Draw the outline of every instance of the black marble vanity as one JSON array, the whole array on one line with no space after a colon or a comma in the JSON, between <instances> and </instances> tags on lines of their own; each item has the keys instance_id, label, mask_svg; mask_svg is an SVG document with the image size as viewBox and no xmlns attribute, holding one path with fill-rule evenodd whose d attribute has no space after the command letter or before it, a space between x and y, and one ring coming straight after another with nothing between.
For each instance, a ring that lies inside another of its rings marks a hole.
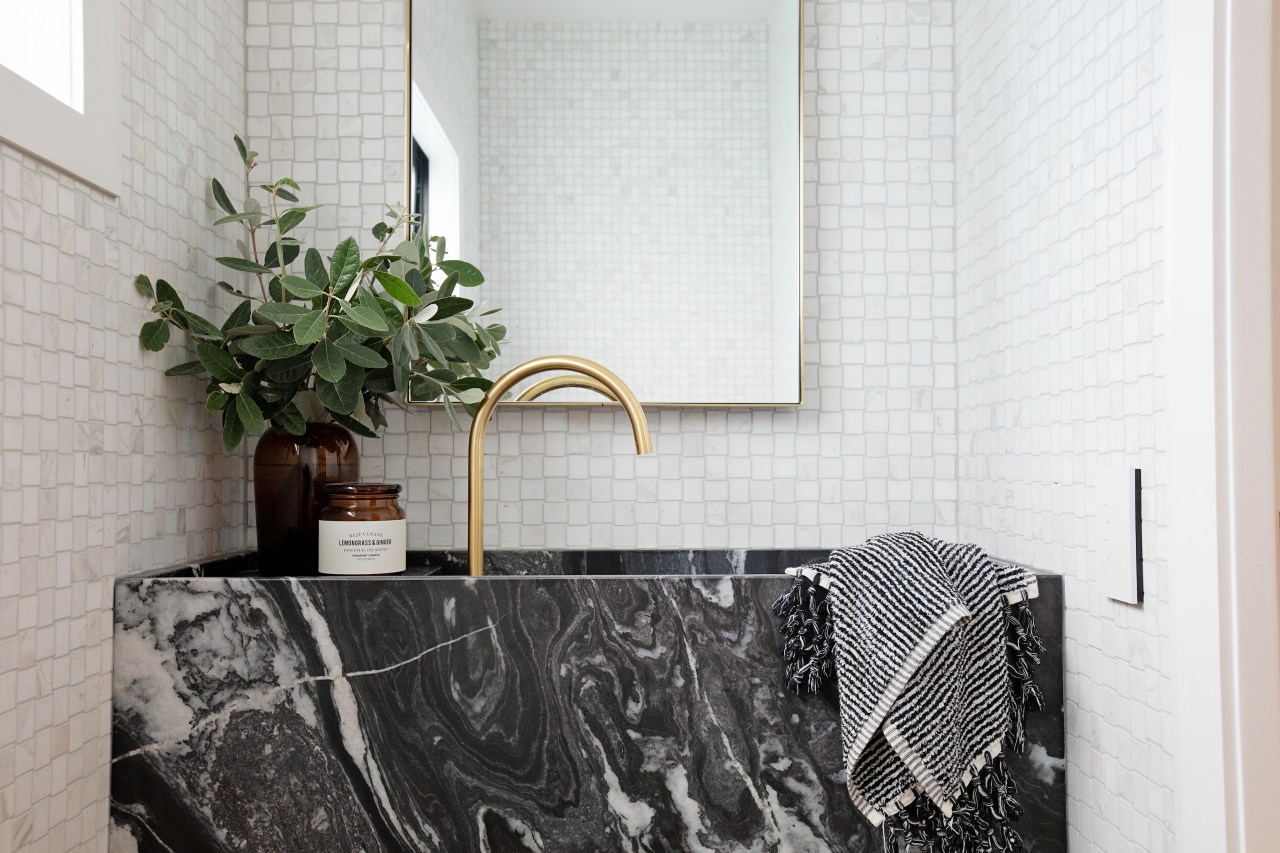
<instances>
[{"instance_id":1,"label":"black marble vanity","mask_svg":"<svg viewBox=\"0 0 1280 853\"><path fill-rule=\"evenodd\" d=\"M465 555L432 551L411 555L411 573L393 578L262 578L249 555L116 582L114 728L111 798L113 850L166 851L677 851L877 851L878 835L859 817L845 793L835 695L800 698L784 690L771 603L792 582L778 572L825 552L494 552L485 579L464 578ZM1048 649L1039 674L1048 709L1030 719L1029 751L1012 762L1027 814L1019 827L1032 853L1066 851L1066 806L1061 699L1061 578L1043 574L1034 610Z\"/></svg>"}]
</instances>

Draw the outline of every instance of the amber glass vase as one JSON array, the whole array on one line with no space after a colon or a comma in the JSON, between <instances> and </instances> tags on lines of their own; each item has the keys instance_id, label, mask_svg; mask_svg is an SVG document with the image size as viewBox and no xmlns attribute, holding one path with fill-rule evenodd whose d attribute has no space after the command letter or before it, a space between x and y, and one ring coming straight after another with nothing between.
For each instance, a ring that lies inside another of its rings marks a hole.
<instances>
[{"instance_id":1,"label":"amber glass vase","mask_svg":"<svg viewBox=\"0 0 1280 853\"><path fill-rule=\"evenodd\" d=\"M355 440L349 431L337 424L309 424L305 436L294 436L269 430L259 440L254 456L254 488L260 572L265 576L314 575L318 573L318 519L325 502L324 487L328 483L357 481L359 477L359 456Z\"/></svg>"}]
</instances>

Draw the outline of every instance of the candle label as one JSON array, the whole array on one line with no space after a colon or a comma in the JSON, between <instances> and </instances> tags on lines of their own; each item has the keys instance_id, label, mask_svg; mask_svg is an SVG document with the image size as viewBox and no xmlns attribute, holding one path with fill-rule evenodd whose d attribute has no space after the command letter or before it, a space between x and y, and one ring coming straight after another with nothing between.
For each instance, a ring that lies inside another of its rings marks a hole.
<instances>
[{"instance_id":1,"label":"candle label","mask_svg":"<svg viewBox=\"0 0 1280 853\"><path fill-rule=\"evenodd\" d=\"M357 575L390 574L404 571L406 567L406 520L356 522L348 521L319 521L319 570L320 574Z\"/></svg>"}]
</instances>

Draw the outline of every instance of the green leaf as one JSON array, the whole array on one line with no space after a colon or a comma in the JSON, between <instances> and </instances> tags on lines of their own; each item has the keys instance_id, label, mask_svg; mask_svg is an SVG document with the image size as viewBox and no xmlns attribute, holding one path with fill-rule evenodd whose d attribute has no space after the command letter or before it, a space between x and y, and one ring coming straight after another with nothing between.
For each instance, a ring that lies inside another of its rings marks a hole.
<instances>
[{"instance_id":1,"label":"green leaf","mask_svg":"<svg viewBox=\"0 0 1280 853\"><path fill-rule=\"evenodd\" d=\"M483 317L492 315L497 313L501 311L501 308L495 308L493 309L489 309L480 313L478 317Z\"/></svg>"},{"instance_id":2,"label":"green leaf","mask_svg":"<svg viewBox=\"0 0 1280 853\"><path fill-rule=\"evenodd\" d=\"M284 238L277 242L273 240L264 252L263 263L274 270L281 266L277 254L278 243L283 245L283 265L287 266L295 260L300 252L300 247L297 241L292 238Z\"/></svg>"},{"instance_id":3,"label":"green leaf","mask_svg":"<svg viewBox=\"0 0 1280 853\"><path fill-rule=\"evenodd\" d=\"M292 325L311 312L309 308L301 305L279 302L266 302L255 311L258 316L272 322L284 325Z\"/></svg>"},{"instance_id":4,"label":"green leaf","mask_svg":"<svg viewBox=\"0 0 1280 853\"><path fill-rule=\"evenodd\" d=\"M223 441L224 447L228 452L234 450L240 443L244 435L244 427L237 414L236 407L229 406L224 409L223 416Z\"/></svg>"},{"instance_id":5,"label":"green leaf","mask_svg":"<svg viewBox=\"0 0 1280 853\"><path fill-rule=\"evenodd\" d=\"M174 313L186 323L187 331L194 336L208 338L221 341L224 333L216 326L199 315L180 309L175 309Z\"/></svg>"},{"instance_id":6,"label":"green leaf","mask_svg":"<svg viewBox=\"0 0 1280 853\"><path fill-rule=\"evenodd\" d=\"M210 392L206 400L205 407L207 411L211 412L220 411L225 408L231 397L221 390L215 390Z\"/></svg>"},{"instance_id":7,"label":"green leaf","mask_svg":"<svg viewBox=\"0 0 1280 853\"><path fill-rule=\"evenodd\" d=\"M265 430L266 425L260 407L247 393L236 394L236 411L239 418L249 433L260 436Z\"/></svg>"},{"instance_id":8,"label":"green leaf","mask_svg":"<svg viewBox=\"0 0 1280 853\"><path fill-rule=\"evenodd\" d=\"M476 388L472 388L461 391L456 395L458 400L463 403L469 405L475 405L483 401L486 395L484 390Z\"/></svg>"},{"instance_id":9,"label":"green leaf","mask_svg":"<svg viewBox=\"0 0 1280 853\"><path fill-rule=\"evenodd\" d=\"M430 288L421 270L415 267L411 267L406 273L404 278L406 282L418 297L422 298L429 292Z\"/></svg>"},{"instance_id":10,"label":"green leaf","mask_svg":"<svg viewBox=\"0 0 1280 853\"><path fill-rule=\"evenodd\" d=\"M362 436L372 438L378 438L378 433L370 428L360 421L351 416L332 411L331 410L330 414L334 421L356 434Z\"/></svg>"},{"instance_id":11,"label":"green leaf","mask_svg":"<svg viewBox=\"0 0 1280 853\"><path fill-rule=\"evenodd\" d=\"M325 335L327 322L327 314L323 309L309 312L295 323L293 329L293 339L299 344L308 345L320 340Z\"/></svg>"},{"instance_id":12,"label":"green leaf","mask_svg":"<svg viewBox=\"0 0 1280 853\"><path fill-rule=\"evenodd\" d=\"M216 282L216 286L225 291L232 294L243 297L245 294L228 283L228 282L219 280L221 281Z\"/></svg>"},{"instance_id":13,"label":"green leaf","mask_svg":"<svg viewBox=\"0 0 1280 853\"><path fill-rule=\"evenodd\" d=\"M294 403L290 402L272 416L272 422L278 431L297 436L305 435L307 428L307 424L300 411Z\"/></svg>"},{"instance_id":14,"label":"green leaf","mask_svg":"<svg viewBox=\"0 0 1280 853\"><path fill-rule=\"evenodd\" d=\"M409 379L412 373L412 367L419 355L417 335L412 325L406 325L400 329L393 338L391 347L394 377L397 391L403 396L407 395L409 388Z\"/></svg>"},{"instance_id":15,"label":"green leaf","mask_svg":"<svg viewBox=\"0 0 1280 853\"><path fill-rule=\"evenodd\" d=\"M220 347L209 343L201 342L197 344L197 354L200 362L215 380L222 382L236 382L243 378L245 371L241 368L232 355Z\"/></svg>"},{"instance_id":16,"label":"green leaf","mask_svg":"<svg viewBox=\"0 0 1280 853\"><path fill-rule=\"evenodd\" d=\"M140 331L140 341L143 348L149 351L161 351L169 340L170 334L166 320L158 319L143 324Z\"/></svg>"},{"instance_id":17,"label":"green leaf","mask_svg":"<svg viewBox=\"0 0 1280 853\"><path fill-rule=\"evenodd\" d=\"M415 326L418 331L417 337L420 343L438 363L443 364L448 361L447 357L437 340L430 333L430 328L425 328L421 326ZM449 339L452 340L452 332Z\"/></svg>"},{"instance_id":18,"label":"green leaf","mask_svg":"<svg viewBox=\"0 0 1280 853\"><path fill-rule=\"evenodd\" d=\"M255 357L270 360L285 358L296 355L304 351L306 347L295 342L291 334L279 330L268 334L249 336L239 343L241 348L245 353Z\"/></svg>"},{"instance_id":19,"label":"green leaf","mask_svg":"<svg viewBox=\"0 0 1280 853\"><path fill-rule=\"evenodd\" d=\"M413 307L421 304L421 300L410 285L403 279L389 272L378 270L373 275L390 296L406 306Z\"/></svg>"},{"instance_id":20,"label":"green leaf","mask_svg":"<svg viewBox=\"0 0 1280 853\"><path fill-rule=\"evenodd\" d=\"M220 182L215 178L211 180L212 195L215 201L221 208L229 214L234 214L237 212Z\"/></svg>"},{"instance_id":21,"label":"green leaf","mask_svg":"<svg viewBox=\"0 0 1280 853\"><path fill-rule=\"evenodd\" d=\"M298 202L298 197L291 192L280 188L277 188L275 192L276 196L288 202L293 203Z\"/></svg>"},{"instance_id":22,"label":"green leaf","mask_svg":"<svg viewBox=\"0 0 1280 853\"><path fill-rule=\"evenodd\" d=\"M225 331L228 337L240 337L269 334L278 331L278 326L267 324L250 324L246 325L233 327Z\"/></svg>"},{"instance_id":23,"label":"green leaf","mask_svg":"<svg viewBox=\"0 0 1280 853\"><path fill-rule=\"evenodd\" d=\"M155 301L155 293L147 276L139 274L134 281L135 287L140 294Z\"/></svg>"},{"instance_id":24,"label":"green leaf","mask_svg":"<svg viewBox=\"0 0 1280 853\"><path fill-rule=\"evenodd\" d=\"M229 330L249 323L252 318L252 310L250 301L246 299L239 303L229 316L223 325L222 330L225 335Z\"/></svg>"},{"instance_id":25,"label":"green leaf","mask_svg":"<svg viewBox=\"0 0 1280 853\"><path fill-rule=\"evenodd\" d=\"M184 306L182 301L175 290L167 281L161 279L156 281L156 294L158 301L171 303L174 308L183 309Z\"/></svg>"},{"instance_id":26,"label":"green leaf","mask_svg":"<svg viewBox=\"0 0 1280 853\"><path fill-rule=\"evenodd\" d=\"M455 272L448 275L441 284L438 290L438 297L442 298L452 296L460 277L458 273Z\"/></svg>"},{"instance_id":27,"label":"green leaf","mask_svg":"<svg viewBox=\"0 0 1280 853\"><path fill-rule=\"evenodd\" d=\"M324 265L322 255L314 248L309 248L305 256L305 275L308 280L322 291L329 287L329 277Z\"/></svg>"},{"instance_id":28,"label":"green leaf","mask_svg":"<svg viewBox=\"0 0 1280 853\"><path fill-rule=\"evenodd\" d=\"M330 277L335 293L345 296L345 291L355 278L360 266L359 248L354 238L348 237L338 244L330 260Z\"/></svg>"},{"instance_id":29,"label":"green leaf","mask_svg":"<svg viewBox=\"0 0 1280 853\"><path fill-rule=\"evenodd\" d=\"M405 310L389 299L378 297L373 297L371 306L382 313L390 331L395 331L405 324ZM370 300L365 299L362 304L369 305Z\"/></svg>"},{"instance_id":30,"label":"green leaf","mask_svg":"<svg viewBox=\"0 0 1280 853\"><path fill-rule=\"evenodd\" d=\"M364 375L364 369L352 365L336 384L319 377L316 380L316 393L326 408L333 412L341 414L350 414L358 403Z\"/></svg>"},{"instance_id":31,"label":"green leaf","mask_svg":"<svg viewBox=\"0 0 1280 853\"><path fill-rule=\"evenodd\" d=\"M278 230L281 235L285 234L292 230L302 223L305 219L306 213L306 209L298 208L287 210L280 216Z\"/></svg>"},{"instance_id":32,"label":"green leaf","mask_svg":"<svg viewBox=\"0 0 1280 853\"><path fill-rule=\"evenodd\" d=\"M457 374L452 370L441 368L427 371L424 375L434 380L443 384L451 384L457 382L459 378Z\"/></svg>"},{"instance_id":33,"label":"green leaf","mask_svg":"<svg viewBox=\"0 0 1280 853\"><path fill-rule=\"evenodd\" d=\"M387 363L384 357L374 350L355 341L348 337L344 337L331 341L332 346L338 350L346 361L367 368L378 368L385 367Z\"/></svg>"},{"instance_id":34,"label":"green leaf","mask_svg":"<svg viewBox=\"0 0 1280 853\"><path fill-rule=\"evenodd\" d=\"M281 279L289 297L296 297L311 298L322 295L323 291L306 278L293 275L286 275Z\"/></svg>"},{"instance_id":35,"label":"green leaf","mask_svg":"<svg viewBox=\"0 0 1280 853\"><path fill-rule=\"evenodd\" d=\"M432 304L437 308L436 312L431 319L438 321L461 313L471 308L475 303L471 300L459 297L442 297L437 299Z\"/></svg>"},{"instance_id":36,"label":"green leaf","mask_svg":"<svg viewBox=\"0 0 1280 853\"><path fill-rule=\"evenodd\" d=\"M470 364L480 363L481 366L487 366L489 360L471 338L465 335L460 335L447 345L459 358Z\"/></svg>"},{"instance_id":37,"label":"green leaf","mask_svg":"<svg viewBox=\"0 0 1280 853\"><path fill-rule=\"evenodd\" d=\"M310 355L300 355L292 358L273 361L268 365L265 372L266 376L270 381L284 385L290 385L302 381L311 374L313 367Z\"/></svg>"},{"instance_id":38,"label":"green leaf","mask_svg":"<svg viewBox=\"0 0 1280 853\"><path fill-rule=\"evenodd\" d=\"M378 310L364 306L349 303L343 306L347 316L359 325L372 330L384 332L390 329L385 318Z\"/></svg>"},{"instance_id":39,"label":"green leaf","mask_svg":"<svg viewBox=\"0 0 1280 853\"><path fill-rule=\"evenodd\" d=\"M389 229L387 225L383 222L379 222L372 226L371 232L375 239L380 241L384 239Z\"/></svg>"},{"instance_id":40,"label":"green leaf","mask_svg":"<svg viewBox=\"0 0 1280 853\"><path fill-rule=\"evenodd\" d=\"M272 270L260 264L242 258L234 257L218 257L217 262L231 269L243 272L257 274L271 274Z\"/></svg>"},{"instance_id":41,"label":"green leaf","mask_svg":"<svg viewBox=\"0 0 1280 853\"><path fill-rule=\"evenodd\" d=\"M362 338L374 338L384 335L386 331L381 331L365 327L349 317L344 315L339 315L338 320L351 333Z\"/></svg>"},{"instance_id":42,"label":"green leaf","mask_svg":"<svg viewBox=\"0 0 1280 853\"><path fill-rule=\"evenodd\" d=\"M218 219L213 223L214 227L234 222L245 221L249 221L261 218L262 213L254 211L245 211L245 212L229 214Z\"/></svg>"},{"instance_id":43,"label":"green leaf","mask_svg":"<svg viewBox=\"0 0 1280 853\"><path fill-rule=\"evenodd\" d=\"M459 277L458 284L465 287L473 287L484 283L484 277L476 267L468 262L457 260L442 260L437 263L438 268L447 274L457 273ZM439 246L443 246L442 239Z\"/></svg>"},{"instance_id":44,"label":"green leaf","mask_svg":"<svg viewBox=\"0 0 1280 853\"><path fill-rule=\"evenodd\" d=\"M342 379L347 371L347 363L341 352L332 344L326 340L317 345L312 353L312 361L319 376L330 382L337 382Z\"/></svg>"},{"instance_id":45,"label":"green leaf","mask_svg":"<svg viewBox=\"0 0 1280 853\"><path fill-rule=\"evenodd\" d=\"M453 340L457 335L459 331L452 324L446 323L436 323L433 322L420 325L425 333L440 343L447 343Z\"/></svg>"},{"instance_id":46,"label":"green leaf","mask_svg":"<svg viewBox=\"0 0 1280 853\"><path fill-rule=\"evenodd\" d=\"M199 376L204 375L207 371L201 362L197 361L183 363L170 368L165 371L165 376Z\"/></svg>"},{"instance_id":47,"label":"green leaf","mask_svg":"<svg viewBox=\"0 0 1280 853\"><path fill-rule=\"evenodd\" d=\"M362 261L360 267L363 271L376 268L384 268L389 265L403 260L398 254L383 254L372 255Z\"/></svg>"},{"instance_id":48,"label":"green leaf","mask_svg":"<svg viewBox=\"0 0 1280 853\"><path fill-rule=\"evenodd\" d=\"M251 160L245 144L239 135L234 135L234 141L236 146L242 160L247 167L250 164Z\"/></svg>"}]
</instances>

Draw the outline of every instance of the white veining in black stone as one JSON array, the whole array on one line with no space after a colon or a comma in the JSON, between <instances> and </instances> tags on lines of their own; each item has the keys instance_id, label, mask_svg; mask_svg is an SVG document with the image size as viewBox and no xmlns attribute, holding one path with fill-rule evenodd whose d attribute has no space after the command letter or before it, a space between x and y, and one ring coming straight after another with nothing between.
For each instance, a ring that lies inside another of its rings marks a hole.
<instances>
[{"instance_id":1,"label":"white veining in black stone","mask_svg":"<svg viewBox=\"0 0 1280 853\"><path fill-rule=\"evenodd\" d=\"M844 793L837 712L830 697L799 698L785 691L770 603L791 581L783 576L542 577L337 579L174 578L122 579L116 583L114 752L112 780L113 849L196 851L480 851L543 850L872 851L880 845ZM1050 647L1041 681L1054 712L1032 719L1030 755L1014 764L1029 812L1021 827L1035 853L1065 851L1065 799L1060 702L1060 585L1046 582L1035 608Z\"/></svg>"}]
</instances>

